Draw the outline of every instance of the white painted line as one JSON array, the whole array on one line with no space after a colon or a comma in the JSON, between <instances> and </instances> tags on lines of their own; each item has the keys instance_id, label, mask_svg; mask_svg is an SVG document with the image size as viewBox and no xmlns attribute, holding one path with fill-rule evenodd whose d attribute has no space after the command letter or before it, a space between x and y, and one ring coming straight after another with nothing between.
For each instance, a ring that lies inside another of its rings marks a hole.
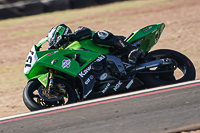
<instances>
[{"instance_id":1,"label":"white painted line","mask_svg":"<svg viewBox=\"0 0 200 133\"><path fill-rule=\"evenodd\" d=\"M16 115L6 117L2 118L0 118L0 121L2 121L16 118L28 116L42 113L58 110L72 107L88 104L95 103L97 102L109 100L118 98L125 97L138 94L146 93L155 91L162 90L175 87L187 85L189 84L200 83L200 80L193 80L195 81L190 81L176 84L170 85L159 87L154 88L150 89L143 90L132 92L122 94L111 96L100 98L99 98L92 100L85 101L77 103L67 105L45 109L37 111L27 113Z\"/></svg>"}]
</instances>

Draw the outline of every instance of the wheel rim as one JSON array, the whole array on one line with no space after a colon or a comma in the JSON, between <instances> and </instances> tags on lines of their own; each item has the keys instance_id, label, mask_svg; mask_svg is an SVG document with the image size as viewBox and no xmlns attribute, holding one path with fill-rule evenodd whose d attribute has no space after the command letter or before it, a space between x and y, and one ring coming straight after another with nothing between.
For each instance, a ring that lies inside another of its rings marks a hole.
<instances>
[{"instance_id":1,"label":"wheel rim","mask_svg":"<svg viewBox=\"0 0 200 133\"><path fill-rule=\"evenodd\" d=\"M39 93L39 90L40 92L41 88L45 88L40 84L37 84L39 85L35 86L33 90L29 93L29 97L33 100L33 102L40 106L42 106L44 108L56 106L62 105L68 102L69 98L69 96L67 92L67 90L65 95L61 95L57 98L53 100L48 100L50 101L43 99Z\"/></svg>"},{"instance_id":2,"label":"wheel rim","mask_svg":"<svg viewBox=\"0 0 200 133\"><path fill-rule=\"evenodd\" d=\"M172 82L177 81L182 79L187 72L187 65L178 58L174 58L173 56L169 56L169 54L166 58L166 56L162 56L158 55L159 56L153 55L151 59L152 60L147 60L149 61L161 59L167 59L167 58L171 60L174 63L170 66L165 66L162 68L155 68L153 69L162 70L169 70L169 69L173 70L172 72L161 74L158 73L157 76L155 73L154 77L165 82L169 82L167 81ZM175 69L175 70L172 69L176 68Z\"/></svg>"}]
</instances>

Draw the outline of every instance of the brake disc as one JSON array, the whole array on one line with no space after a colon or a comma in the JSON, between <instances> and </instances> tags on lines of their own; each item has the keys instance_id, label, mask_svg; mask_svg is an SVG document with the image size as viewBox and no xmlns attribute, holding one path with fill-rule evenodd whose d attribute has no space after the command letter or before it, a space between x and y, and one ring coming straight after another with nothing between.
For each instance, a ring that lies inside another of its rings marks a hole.
<instances>
[{"instance_id":1,"label":"brake disc","mask_svg":"<svg viewBox=\"0 0 200 133\"><path fill-rule=\"evenodd\" d=\"M40 97L40 98L44 99L46 101L51 102L55 102L61 100L63 97L63 95L59 93L54 92L56 93L50 93L49 94L48 89L42 87L42 86L38 89L38 93Z\"/></svg>"}]
</instances>

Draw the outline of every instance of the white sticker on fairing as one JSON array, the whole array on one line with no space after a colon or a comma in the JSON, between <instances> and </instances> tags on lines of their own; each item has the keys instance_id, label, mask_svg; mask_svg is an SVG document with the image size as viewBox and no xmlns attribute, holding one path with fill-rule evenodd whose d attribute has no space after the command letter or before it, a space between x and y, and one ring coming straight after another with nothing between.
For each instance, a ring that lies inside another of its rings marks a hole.
<instances>
[{"instance_id":1,"label":"white sticker on fairing","mask_svg":"<svg viewBox=\"0 0 200 133\"><path fill-rule=\"evenodd\" d=\"M104 55L100 55L96 60L95 62L99 62L106 58Z\"/></svg>"},{"instance_id":2,"label":"white sticker on fairing","mask_svg":"<svg viewBox=\"0 0 200 133\"><path fill-rule=\"evenodd\" d=\"M94 76L92 75L91 74L89 78L87 78L86 82L85 80L85 85L89 84L89 83L93 78L94 80Z\"/></svg>"},{"instance_id":3,"label":"white sticker on fairing","mask_svg":"<svg viewBox=\"0 0 200 133\"><path fill-rule=\"evenodd\" d=\"M128 90L133 83L134 83L133 78L126 86L126 87Z\"/></svg>"},{"instance_id":4,"label":"white sticker on fairing","mask_svg":"<svg viewBox=\"0 0 200 133\"><path fill-rule=\"evenodd\" d=\"M30 71L32 67L38 59L35 48L35 47L34 45L29 53L25 63L24 74L28 74Z\"/></svg>"},{"instance_id":5,"label":"white sticker on fairing","mask_svg":"<svg viewBox=\"0 0 200 133\"><path fill-rule=\"evenodd\" d=\"M102 92L103 93L105 93L110 86L110 83L108 83Z\"/></svg>"},{"instance_id":6,"label":"white sticker on fairing","mask_svg":"<svg viewBox=\"0 0 200 133\"><path fill-rule=\"evenodd\" d=\"M116 92L118 88L121 88L119 87L123 84L122 83L120 80L115 86L114 88L113 88Z\"/></svg>"},{"instance_id":7,"label":"white sticker on fairing","mask_svg":"<svg viewBox=\"0 0 200 133\"><path fill-rule=\"evenodd\" d=\"M104 73L100 76L100 80L105 80L107 78L108 74L107 73Z\"/></svg>"},{"instance_id":8,"label":"white sticker on fairing","mask_svg":"<svg viewBox=\"0 0 200 133\"><path fill-rule=\"evenodd\" d=\"M71 60L67 59L69 60L63 60L62 63L62 68L64 69L65 68L69 68L71 64Z\"/></svg>"}]
</instances>

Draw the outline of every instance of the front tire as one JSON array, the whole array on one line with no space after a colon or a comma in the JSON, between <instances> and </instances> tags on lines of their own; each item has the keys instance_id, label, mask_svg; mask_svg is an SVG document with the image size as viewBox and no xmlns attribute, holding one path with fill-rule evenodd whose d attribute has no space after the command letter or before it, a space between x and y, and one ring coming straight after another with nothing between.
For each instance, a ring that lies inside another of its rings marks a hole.
<instances>
[{"instance_id":1,"label":"front tire","mask_svg":"<svg viewBox=\"0 0 200 133\"><path fill-rule=\"evenodd\" d=\"M63 86L67 93L66 94L61 100L54 102L45 101L45 100L40 97L38 93L38 89L41 87L43 87L42 85L37 79L29 81L25 87L23 93L23 100L25 104L30 111L33 111L38 110L55 106L77 102L77 96L75 91L70 84L66 83L65 81L61 79L55 78L54 80L55 84L59 84ZM63 98L68 97L65 99ZM67 98L67 103L66 101Z\"/></svg>"},{"instance_id":2,"label":"front tire","mask_svg":"<svg viewBox=\"0 0 200 133\"><path fill-rule=\"evenodd\" d=\"M147 88L155 87L165 85L173 84L187 81L194 80L195 80L196 73L195 70L193 63L191 62L189 58L188 58L184 55L176 51L171 50L167 49L159 49L161 50L156 50L149 53L144 59L146 62L160 59L164 59L169 58L175 61L176 63L176 70L170 73L160 74L149 74L139 75L140 78L144 83ZM182 76L176 77L176 75L177 71L182 74ZM150 73L150 70L149 71Z\"/></svg>"}]
</instances>

